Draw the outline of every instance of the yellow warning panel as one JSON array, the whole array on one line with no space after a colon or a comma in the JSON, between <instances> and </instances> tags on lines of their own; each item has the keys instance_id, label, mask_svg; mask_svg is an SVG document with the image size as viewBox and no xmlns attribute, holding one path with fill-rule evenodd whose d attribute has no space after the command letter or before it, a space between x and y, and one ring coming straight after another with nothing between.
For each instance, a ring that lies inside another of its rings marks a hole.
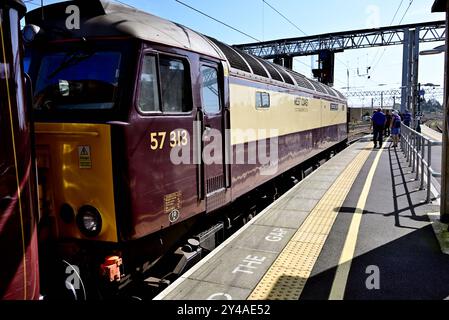
<instances>
[{"instance_id":1,"label":"yellow warning panel","mask_svg":"<svg viewBox=\"0 0 449 320\"><path fill-rule=\"evenodd\" d=\"M90 146L84 145L86 146L78 146L79 166L80 169L91 169L92 167L91 151Z\"/></svg>"},{"instance_id":2,"label":"yellow warning panel","mask_svg":"<svg viewBox=\"0 0 449 320\"><path fill-rule=\"evenodd\" d=\"M305 285L309 277L334 223L340 209L349 191L363 166L371 153L371 149L365 148L361 148L362 150L346 168L317 204L300 227L248 298L248 300L297 300L300 296Z\"/></svg>"}]
</instances>

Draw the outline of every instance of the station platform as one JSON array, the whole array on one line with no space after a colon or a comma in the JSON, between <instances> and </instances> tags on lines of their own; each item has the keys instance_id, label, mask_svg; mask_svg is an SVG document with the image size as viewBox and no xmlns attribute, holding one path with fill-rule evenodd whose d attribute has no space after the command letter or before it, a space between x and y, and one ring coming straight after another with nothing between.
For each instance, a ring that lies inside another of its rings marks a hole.
<instances>
[{"instance_id":1,"label":"station platform","mask_svg":"<svg viewBox=\"0 0 449 320\"><path fill-rule=\"evenodd\" d=\"M429 216L435 216L439 209L438 202L426 203L426 190L420 190L401 149L392 147L392 140L387 140L380 149L373 149L372 136L367 136L336 155L282 196L157 296L155 300L261 300L276 299L280 300L405 299L444 299L449 296L449 256L442 253Z\"/></svg>"}]
</instances>

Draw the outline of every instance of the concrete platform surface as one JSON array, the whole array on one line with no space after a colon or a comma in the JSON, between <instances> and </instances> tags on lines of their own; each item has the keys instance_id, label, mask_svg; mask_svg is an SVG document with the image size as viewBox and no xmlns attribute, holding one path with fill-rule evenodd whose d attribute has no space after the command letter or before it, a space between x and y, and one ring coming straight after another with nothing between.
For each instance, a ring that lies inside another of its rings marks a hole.
<instances>
[{"instance_id":1,"label":"concrete platform surface","mask_svg":"<svg viewBox=\"0 0 449 320\"><path fill-rule=\"evenodd\" d=\"M268 207L155 298L183 300L230 299L238 300L253 299L309 300L348 299L443 299L449 296L449 256L443 254L434 231L443 229L433 214L439 211L438 203L425 203L426 190L419 190L419 181L415 181L401 149L391 147L391 142L385 142L382 149L373 149L370 140L366 139L352 145L331 159Z\"/></svg>"}]
</instances>

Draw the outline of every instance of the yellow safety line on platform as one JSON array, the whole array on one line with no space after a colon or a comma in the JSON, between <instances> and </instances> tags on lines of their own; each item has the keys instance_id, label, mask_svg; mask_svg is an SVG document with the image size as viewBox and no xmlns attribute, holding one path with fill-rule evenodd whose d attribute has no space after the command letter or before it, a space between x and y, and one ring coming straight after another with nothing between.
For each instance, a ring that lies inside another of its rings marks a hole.
<instances>
[{"instance_id":1,"label":"yellow safety line on platform","mask_svg":"<svg viewBox=\"0 0 449 320\"><path fill-rule=\"evenodd\" d=\"M346 168L310 213L304 222L278 257L253 291L247 300L297 300L300 296L307 280L308 279L328 236L340 209L349 191L363 166L371 153L372 149L368 147L372 142L360 146L362 150Z\"/></svg>"},{"instance_id":2,"label":"yellow safety line on platform","mask_svg":"<svg viewBox=\"0 0 449 320\"><path fill-rule=\"evenodd\" d=\"M343 300L352 260L354 256L359 230L363 213L375 173L377 167L383 150L383 147L378 153L371 167L357 204L355 212L352 218L349 230L347 234L345 242L337 268L329 297L329 300Z\"/></svg>"}]
</instances>

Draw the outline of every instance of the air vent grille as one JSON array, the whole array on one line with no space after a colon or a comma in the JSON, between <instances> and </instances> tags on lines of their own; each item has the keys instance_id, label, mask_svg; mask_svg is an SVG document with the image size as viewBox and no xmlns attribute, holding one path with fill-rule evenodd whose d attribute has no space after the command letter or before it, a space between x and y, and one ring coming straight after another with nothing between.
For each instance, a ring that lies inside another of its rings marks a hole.
<instances>
[{"instance_id":1,"label":"air vent grille","mask_svg":"<svg viewBox=\"0 0 449 320\"><path fill-rule=\"evenodd\" d=\"M252 69L254 74L267 78L269 78L268 74L267 73L260 63L252 56L240 50L236 49L237 52L242 55L242 56L248 63Z\"/></svg>"},{"instance_id":2,"label":"air vent grille","mask_svg":"<svg viewBox=\"0 0 449 320\"><path fill-rule=\"evenodd\" d=\"M215 43L220 49L224 54L228 60L231 66L231 67L244 71L252 73L248 66L242 58L235 50L223 43L213 38L208 38Z\"/></svg>"},{"instance_id":3,"label":"air vent grille","mask_svg":"<svg viewBox=\"0 0 449 320\"><path fill-rule=\"evenodd\" d=\"M273 67L275 67L277 71L281 74L284 79L285 82L290 84L294 85L294 83L292 79L289 75L285 70L284 68L278 65L274 64L273 63Z\"/></svg>"},{"instance_id":4,"label":"air vent grille","mask_svg":"<svg viewBox=\"0 0 449 320\"><path fill-rule=\"evenodd\" d=\"M284 82L281 76L280 75L273 66L272 64L265 60L257 57L256 59L261 62L268 71L270 74L272 79Z\"/></svg>"}]
</instances>

